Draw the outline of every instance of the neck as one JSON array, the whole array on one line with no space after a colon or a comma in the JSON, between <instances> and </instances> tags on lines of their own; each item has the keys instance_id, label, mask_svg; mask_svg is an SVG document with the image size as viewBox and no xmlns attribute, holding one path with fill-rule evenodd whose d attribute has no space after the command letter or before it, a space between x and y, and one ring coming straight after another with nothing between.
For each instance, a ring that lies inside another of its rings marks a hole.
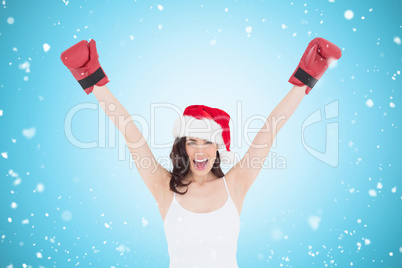
<instances>
[{"instance_id":1,"label":"neck","mask_svg":"<svg viewBox=\"0 0 402 268\"><path fill-rule=\"evenodd\" d=\"M210 172L204 175L200 175L202 176L193 173L189 174L187 179L185 180L188 181L192 181L192 183L196 183L196 184L201 186L202 185L207 182L209 182L217 178L216 177L212 172Z\"/></svg>"}]
</instances>

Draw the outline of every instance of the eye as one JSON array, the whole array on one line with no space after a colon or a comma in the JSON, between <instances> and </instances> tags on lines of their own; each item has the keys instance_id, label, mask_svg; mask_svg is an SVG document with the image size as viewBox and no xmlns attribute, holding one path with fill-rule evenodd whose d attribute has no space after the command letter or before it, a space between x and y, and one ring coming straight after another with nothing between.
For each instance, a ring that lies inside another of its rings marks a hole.
<instances>
[{"instance_id":1,"label":"eye","mask_svg":"<svg viewBox=\"0 0 402 268\"><path fill-rule=\"evenodd\" d=\"M196 144L194 142L190 142L190 143L187 144L189 145ZM212 144L212 142L208 141L207 140L206 144Z\"/></svg>"}]
</instances>

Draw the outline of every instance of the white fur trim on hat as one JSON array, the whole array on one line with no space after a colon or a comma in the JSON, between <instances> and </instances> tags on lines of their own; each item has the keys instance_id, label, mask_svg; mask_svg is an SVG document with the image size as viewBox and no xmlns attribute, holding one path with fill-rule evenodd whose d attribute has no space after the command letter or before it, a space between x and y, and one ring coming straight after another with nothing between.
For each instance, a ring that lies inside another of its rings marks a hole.
<instances>
[{"instance_id":1,"label":"white fur trim on hat","mask_svg":"<svg viewBox=\"0 0 402 268\"><path fill-rule=\"evenodd\" d=\"M207 140L218 144L218 148L222 149L226 148L222 136L222 127L212 119L205 119L207 118L199 119L194 118L196 117L186 116L181 117L177 118L174 124L173 131L173 137L175 138L187 136L185 137L193 137Z\"/></svg>"}]
</instances>

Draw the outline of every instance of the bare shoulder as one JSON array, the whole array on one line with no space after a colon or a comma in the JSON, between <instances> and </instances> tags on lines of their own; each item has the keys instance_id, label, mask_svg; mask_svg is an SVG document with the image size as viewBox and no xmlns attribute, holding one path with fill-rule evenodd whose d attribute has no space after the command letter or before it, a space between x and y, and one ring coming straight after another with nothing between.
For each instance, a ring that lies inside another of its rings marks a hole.
<instances>
[{"instance_id":1,"label":"bare shoulder","mask_svg":"<svg viewBox=\"0 0 402 268\"><path fill-rule=\"evenodd\" d=\"M170 188L169 186L171 175L169 171L164 168L160 166L159 166L158 170L149 178L144 180L147 186L157 203L163 203L168 193Z\"/></svg>"},{"instance_id":2,"label":"bare shoulder","mask_svg":"<svg viewBox=\"0 0 402 268\"><path fill-rule=\"evenodd\" d=\"M168 173L163 176L163 177L161 185L162 187L162 198L164 199L169 195L170 191L171 193L170 188L171 175L172 174Z\"/></svg>"},{"instance_id":3,"label":"bare shoulder","mask_svg":"<svg viewBox=\"0 0 402 268\"><path fill-rule=\"evenodd\" d=\"M161 191L158 197L155 197L159 211L163 221L164 221L168 211L173 199L173 191L170 190L170 185L171 175L164 177Z\"/></svg>"},{"instance_id":4,"label":"bare shoulder","mask_svg":"<svg viewBox=\"0 0 402 268\"><path fill-rule=\"evenodd\" d=\"M236 193L244 198L256 179L261 168L253 169L249 163L247 163L248 159L247 157L244 157L237 163L228 171L227 176L231 182Z\"/></svg>"},{"instance_id":5,"label":"bare shoulder","mask_svg":"<svg viewBox=\"0 0 402 268\"><path fill-rule=\"evenodd\" d=\"M229 189L233 197L238 199L242 199L244 192L244 188L237 173L235 169L231 169L230 171L225 174L225 178Z\"/></svg>"},{"instance_id":6,"label":"bare shoulder","mask_svg":"<svg viewBox=\"0 0 402 268\"><path fill-rule=\"evenodd\" d=\"M240 215L242 211L243 205L245 199L246 191L244 191L244 186L241 182L241 180L234 170L230 170L225 176L225 177L231 197L237 208L239 215Z\"/></svg>"}]
</instances>

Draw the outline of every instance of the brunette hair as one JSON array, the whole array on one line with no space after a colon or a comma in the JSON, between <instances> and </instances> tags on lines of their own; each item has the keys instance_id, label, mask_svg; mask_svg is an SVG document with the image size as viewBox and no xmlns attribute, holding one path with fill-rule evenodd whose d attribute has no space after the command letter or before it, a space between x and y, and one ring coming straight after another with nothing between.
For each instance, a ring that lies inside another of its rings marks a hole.
<instances>
[{"instance_id":1,"label":"brunette hair","mask_svg":"<svg viewBox=\"0 0 402 268\"><path fill-rule=\"evenodd\" d=\"M190 170L189 158L186 151L185 147L186 141L186 136L180 137L175 139L170 155L173 165L173 171L169 173L171 174L171 178L169 184L171 190L179 194L183 195L187 193L188 189L183 193L179 192L176 187L188 186L192 182L187 183L183 183L183 180ZM224 174L220 167L220 155L218 151L217 152L216 159L214 164L211 170L213 174L220 178L224 176Z\"/></svg>"}]
</instances>

